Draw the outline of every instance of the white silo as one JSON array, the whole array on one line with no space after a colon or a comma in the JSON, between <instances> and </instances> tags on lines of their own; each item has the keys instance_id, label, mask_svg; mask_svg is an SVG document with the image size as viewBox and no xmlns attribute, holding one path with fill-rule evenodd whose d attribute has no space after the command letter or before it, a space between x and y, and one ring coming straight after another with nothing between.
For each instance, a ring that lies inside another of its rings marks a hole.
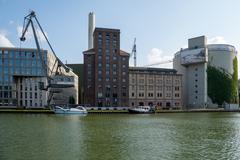
<instances>
[{"instance_id":1,"label":"white silo","mask_svg":"<svg viewBox=\"0 0 240 160\"><path fill-rule=\"evenodd\" d=\"M95 14L92 12L90 12L88 18L88 49L94 48L93 47L93 34L95 27Z\"/></svg>"}]
</instances>

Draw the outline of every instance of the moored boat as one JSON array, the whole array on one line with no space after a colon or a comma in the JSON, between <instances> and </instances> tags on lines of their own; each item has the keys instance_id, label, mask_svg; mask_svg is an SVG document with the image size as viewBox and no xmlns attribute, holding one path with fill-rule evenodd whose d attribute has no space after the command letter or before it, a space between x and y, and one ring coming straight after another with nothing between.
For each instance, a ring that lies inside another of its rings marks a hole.
<instances>
[{"instance_id":1,"label":"moored boat","mask_svg":"<svg viewBox=\"0 0 240 160\"><path fill-rule=\"evenodd\" d=\"M128 109L129 113L133 113L137 114L142 113L155 113L155 110L149 106L139 106L132 108Z\"/></svg>"},{"instance_id":2,"label":"moored boat","mask_svg":"<svg viewBox=\"0 0 240 160\"><path fill-rule=\"evenodd\" d=\"M86 109L85 108L81 106L77 106L76 108L64 108L59 106L55 106L53 111L54 111L55 114L86 114L88 113Z\"/></svg>"}]
</instances>

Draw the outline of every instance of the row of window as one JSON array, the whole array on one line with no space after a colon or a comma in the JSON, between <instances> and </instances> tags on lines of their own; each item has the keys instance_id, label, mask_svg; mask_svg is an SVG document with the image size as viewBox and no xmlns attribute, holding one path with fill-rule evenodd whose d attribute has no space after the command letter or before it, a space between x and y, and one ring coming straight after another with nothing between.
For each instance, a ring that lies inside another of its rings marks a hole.
<instances>
[{"instance_id":1,"label":"row of window","mask_svg":"<svg viewBox=\"0 0 240 160\"><path fill-rule=\"evenodd\" d=\"M14 51L0 50L0 59L3 58L23 58L27 59L25 58L34 59L45 59L46 61L46 55L47 55L46 53L42 54L42 57L38 56L40 55L35 52L26 52Z\"/></svg>"},{"instance_id":2,"label":"row of window","mask_svg":"<svg viewBox=\"0 0 240 160\"><path fill-rule=\"evenodd\" d=\"M145 88L149 90L153 90L152 91L154 90L154 86L152 85L148 85L148 88L146 85L146 87L143 85L139 85L138 88L140 90L145 90ZM172 86L165 86L166 91L172 91ZM163 90L163 86L155 86L155 89L158 90ZM180 89L180 87L179 86L175 86L174 89L175 91L179 91ZM136 86L132 85L131 87L132 91L133 89L134 91Z\"/></svg>"},{"instance_id":3,"label":"row of window","mask_svg":"<svg viewBox=\"0 0 240 160\"><path fill-rule=\"evenodd\" d=\"M157 108L158 106L161 107L163 106L170 107L172 106L171 102L164 102L166 103L161 102L157 102L156 105ZM139 102L138 105L143 106L145 105L154 106L153 102L147 102L147 104L144 104L144 102ZM174 105L178 107L179 105L180 107L180 103L179 102L175 102ZM130 104L133 106L135 106L135 103L133 102Z\"/></svg>"},{"instance_id":4,"label":"row of window","mask_svg":"<svg viewBox=\"0 0 240 160\"><path fill-rule=\"evenodd\" d=\"M155 84L153 83L159 84L163 84L163 80L156 79L155 83L153 79L148 79L148 81L144 81L146 80L142 78L140 79L138 79L138 83L143 83L148 82L148 84ZM172 81L171 80L167 80L166 79L165 84L172 84ZM180 84L180 80L175 80L175 85L176 85ZM133 77L131 80L132 83L135 83L135 79Z\"/></svg>"},{"instance_id":5,"label":"row of window","mask_svg":"<svg viewBox=\"0 0 240 160\"><path fill-rule=\"evenodd\" d=\"M2 73L7 74L16 74L31 75L39 75L39 76L43 74L43 72L42 68L30 67L32 68L28 67L22 67L24 68L18 67L3 67L5 68L0 67L0 76Z\"/></svg>"},{"instance_id":6,"label":"row of window","mask_svg":"<svg viewBox=\"0 0 240 160\"><path fill-rule=\"evenodd\" d=\"M33 107L33 106L37 107L42 107L42 102L41 100L39 104L34 101L35 102L34 104L32 100L26 100L24 101L20 100L20 104L18 105L27 107L28 106ZM23 104L23 102L24 102L24 103ZM38 106L38 105L39 105L40 106Z\"/></svg>"},{"instance_id":7,"label":"row of window","mask_svg":"<svg viewBox=\"0 0 240 160\"><path fill-rule=\"evenodd\" d=\"M139 93L138 94L139 97L144 97L144 93L141 92ZM166 97L169 98L173 95L170 93L166 93ZM148 93L148 97L154 97L154 93ZM156 96L159 97L163 97L163 94L161 93L157 93ZM180 94L179 93L175 93L174 96L176 97L180 97ZM133 98L135 95L135 94L133 91L131 95Z\"/></svg>"},{"instance_id":8,"label":"row of window","mask_svg":"<svg viewBox=\"0 0 240 160\"><path fill-rule=\"evenodd\" d=\"M110 81L110 77L106 77L106 82L109 82ZM112 78L113 83L114 82L117 82L117 78ZM98 81L101 82L102 81L102 77L98 77ZM122 82L126 82L126 79L124 78L122 78Z\"/></svg>"},{"instance_id":9,"label":"row of window","mask_svg":"<svg viewBox=\"0 0 240 160\"><path fill-rule=\"evenodd\" d=\"M21 60L17 59L17 60L10 59L4 60L5 59L1 60L0 61L0 66L7 66L5 67L9 66L24 67L42 67L43 65L44 64L39 61L33 60L35 61L25 60Z\"/></svg>"},{"instance_id":10,"label":"row of window","mask_svg":"<svg viewBox=\"0 0 240 160\"><path fill-rule=\"evenodd\" d=\"M37 92L31 93L33 92L20 92L20 98L23 98L24 97L26 99L30 98L31 99L34 97L36 100L38 98L38 93ZM39 95L40 97L41 98L42 98L42 94ZM24 95L25 96L23 96L23 95Z\"/></svg>"}]
</instances>

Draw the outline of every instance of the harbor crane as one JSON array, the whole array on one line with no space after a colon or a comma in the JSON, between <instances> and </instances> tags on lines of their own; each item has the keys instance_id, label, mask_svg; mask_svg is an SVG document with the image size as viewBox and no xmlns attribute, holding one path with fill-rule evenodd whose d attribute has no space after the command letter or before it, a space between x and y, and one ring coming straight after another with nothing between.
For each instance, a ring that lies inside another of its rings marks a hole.
<instances>
[{"instance_id":1,"label":"harbor crane","mask_svg":"<svg viewBox=\"0 0 240 160\"><path fill-rule=\"evenodd\" d=\"M133 56L134 60L134 67L136 67L137 63L136 65L137 61L136 63L136 52L137 54L136 47L136 38L134 38L134 42L131 54L130 53L130 57Z\"/></svg>"},{"instance_id":2,"label":"harbor crane","mask_svg":"<svg viewBox=\"0 0 240 160\"><path fill-rule=\"evenodd\" d=\"M172 60L165 60L167 61L162 61L150 64L144 66L147 67L154 66L163 64L172 63L174 61Z\"/></svg>"},{"instance_id":3,"label":"harbor crane","mask_svg":"<svg viewBox=\"0 0 240 160\"><path fill-rule=\"evenodd\" d=\"M24 20L22 32L20 39L20 41L25 41L26 39L26 33L29 27L30 26L31 26L33 33L37 49L37 53L39 56L44 72L44 76L47 77L47 82L46 86L44 86L44 82L39 82L39 89L42 90L48 91L49 89L54 88L67 88L75 86L71 84L62 84L52 83L53 77L56 75L61 75L61 66L65 71L66 73L70 72L71 69L64 64L57 56L50 43L46 35L43 30L43 29L38 20L34 11L31 11L28 15L24 17ZM39 28L45 39L47 43L55 57L55 60L53 64L52 68L49 68L49 65L44 61L43 54L42 55L43 50L41 50L36 30L35 25L36 24ZM54 91L52 91L50 90L50 94L49 94L47 102L48 104L46 105L49 105L53 95Z\"/></svg>"}]
</instances>

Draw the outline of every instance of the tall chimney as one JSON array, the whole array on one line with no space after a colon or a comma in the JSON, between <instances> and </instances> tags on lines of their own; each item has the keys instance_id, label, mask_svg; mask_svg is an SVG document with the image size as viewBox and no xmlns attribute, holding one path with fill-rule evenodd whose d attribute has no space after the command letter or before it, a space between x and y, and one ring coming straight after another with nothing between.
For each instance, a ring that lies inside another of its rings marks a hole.
<instances>
[{"instance_id":1,"label":"tall chimney","mask_svg":"<svg viewBox=\"0 0 240 160\"><path fill-rule=\"evenodd\" d=\"M88 22L88 49L94 48L93 47L93 34L95 27L95 14L92 12L89 13Z\"/></svg>"}]
</instances>

